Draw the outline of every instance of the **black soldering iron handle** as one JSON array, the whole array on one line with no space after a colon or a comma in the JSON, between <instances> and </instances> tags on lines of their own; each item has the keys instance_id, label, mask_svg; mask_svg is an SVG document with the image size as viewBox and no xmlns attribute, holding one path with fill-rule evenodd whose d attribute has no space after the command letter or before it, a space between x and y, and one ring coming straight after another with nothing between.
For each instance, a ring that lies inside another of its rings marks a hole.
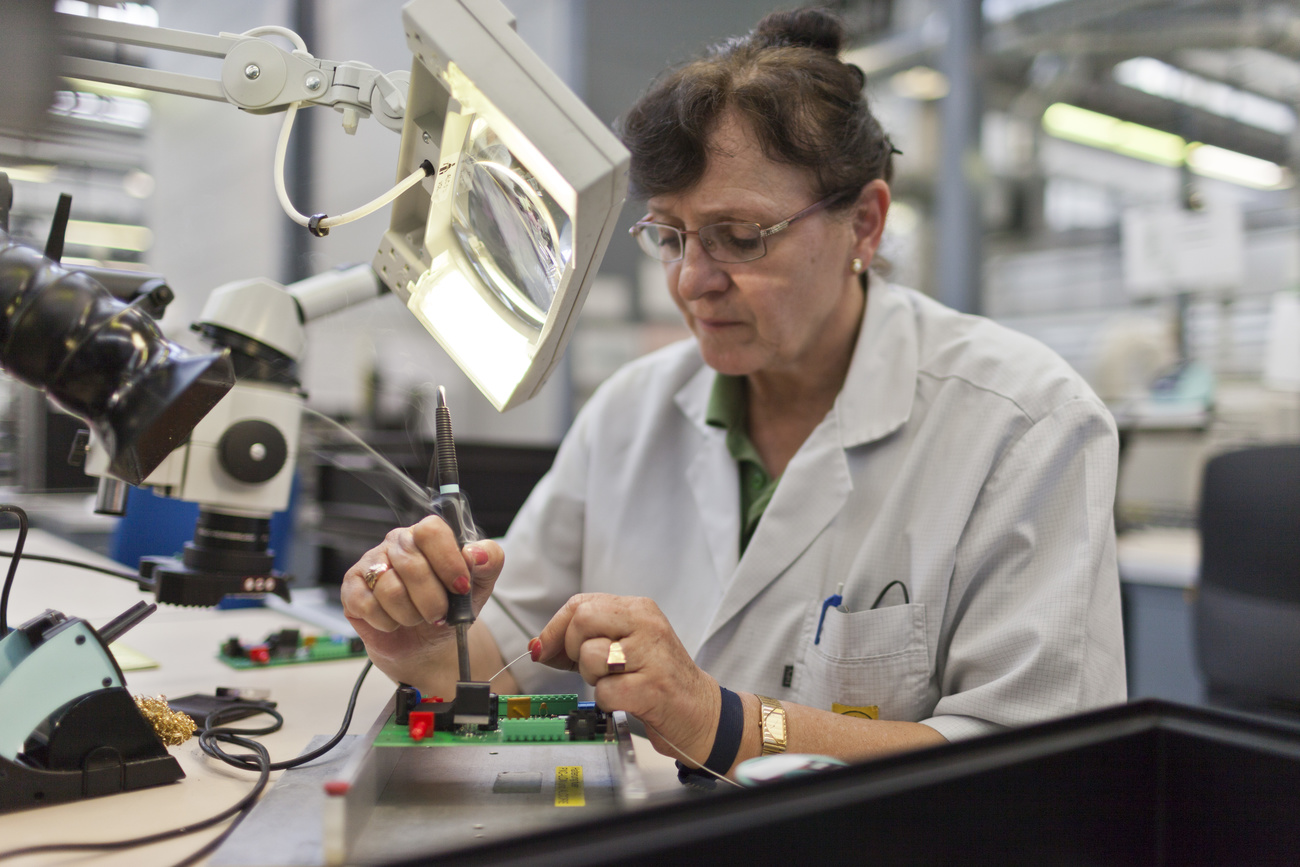
<instances>
[{"instance_id":1,"label":"black soldering iron handle","mask_svg":"<svg viewBox=\"0 0 1300 867\"><path fill-rule=\"evenodd\" d=\"M99 634L105 645L111 644L132 628L157 610L157 604L140 601L110 621L98 630Z\"/></svg>"},{"instance_id":2,"label":"black soldering iron handle","mask_svg":"<svg viewBox=\"0 0 1300 867\"><path fill-rule=\"evenodd\" d=\"M439 495L439 513L452 531L459 548L465 545L465 528L462 512L464 504L459 484L458 466L450 414L446 401L445 389L440 386L437 392L435 412L435 472ZM471 595L467 594L449 594L449 606L446 622L450 625L471 624L474 620Z\"/></svg>"},{"instance_id":3,"label":"black soldering iron handle","mask_svg":"<svg viewBox=\"0 0 1300 867\"><path fill-rule=\"evenodd\" d=\"M432 512L442 518L452 531L459 547L463 547L466 539L465 528L466 516L462 514L465 504L461 494L454 493L439 495L434 503ZM471 593L457 594L448 592L449 608L446 619L448 625L471 624L474 620L471 604Z\"/></svg>"}]
</instances>

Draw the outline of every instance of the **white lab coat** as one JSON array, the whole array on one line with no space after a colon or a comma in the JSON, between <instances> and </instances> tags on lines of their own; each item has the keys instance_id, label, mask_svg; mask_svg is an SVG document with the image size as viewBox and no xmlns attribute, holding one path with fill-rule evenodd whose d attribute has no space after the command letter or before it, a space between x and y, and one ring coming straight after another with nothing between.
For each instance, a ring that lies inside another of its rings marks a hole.
<instances>
[{"instance_id":1,"label":"white lab coat","mask_svg":"<svg viewBox=\"0 0 1300 867\"><path fill-rule=\"evenodd\" d=\"M494 596L481 615L510 660L573 593L594 591L652 597L698 663L724 685L817 707L876 705L882 719L922 721L952 740L1125 700L1124 658L1112 513L1118 441L1111 416L1082 379L1047 347L985 319L957 313L913 291L874 280L845 385L832 408L790 462L743 557L739 557L739 470L725 445L725 431L705 424L705 411L714 376L689 340L628 364L601 387L579 415L548 475L536 487L505 538L506 565ZM524 662L512 669L526 691L576 690L575 676ZM843 609L830 607L814 644L825 601L843 583ZM895 586L873 611L880 590L897 578L906 583L910 604Z\"/></svg>"}]
</instances>

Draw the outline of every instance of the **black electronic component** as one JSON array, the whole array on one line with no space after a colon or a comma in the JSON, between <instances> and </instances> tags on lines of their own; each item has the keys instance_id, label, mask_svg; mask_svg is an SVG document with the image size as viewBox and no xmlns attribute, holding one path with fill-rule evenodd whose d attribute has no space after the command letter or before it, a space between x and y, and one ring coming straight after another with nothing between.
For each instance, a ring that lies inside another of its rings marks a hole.
<instances>
[{"instance_id":1,"label":"black electronic component","mask_svg":"<svg viewBox=\"0 0 1300 867\"><path fill-rule=\"evenodd\" d=\"M398 685L395 695L395 722L400 725L407 725L409 721L409 713L416 708L420 701L420 692L411 685L402 683Z\"/></svg>"},{"instance_id":2,"label":"black electronic component","mask_svg":"<svg viewBox=\"0 0 1300 867\"><path fill-rule=\"evenodd\" d=\"M454 704L454 720L457 725L474 725L485 726L489 729L495 728L498 720L497 697L491 691L490 682L465 682L457 682Z\"/></svg>"},{"instance_id":3,"label":"black electronic component","mask_svg":"<svg viewBox=\"0 0 1300 867\"><path fill-rule=\"evenodd\" d=\"M454 699L450 701L441 702L427 701L418 705L418 709L433 712L434 716L434 731L455 732L459 728L455 719L455 711L456 703Z\"/></svg>"},{"instance_id":4,"label":"black electronic component","mask_svg":"<svg viewBox=\"0 0 1300 867\"><path fill-rule=\"evenodd\" d=\"M300 645L300 633L298 629L287 628L269 636L266 643L270 657L280 658L291 657L295 655Z\"/></svg>"},{"instance_id":5,"label":"black electronic component","mask_svg":"<svg viewBox=\"0 0 1300 867\"><path fill-rule=\"evenodd\" d=\"M566 730L571 741L589 741L604 737L607 730L607 716L604 712L594 709L583 708L574 711L566 716Z\"/></svg>"},{"instance_id":6,"label":"black electronic component","mask_svg":"<svg viewBox=\"0 0 1300 867\"><path fill-rule=\"evenodd\" d=\"M233 658L243 658L247 656L247 651L237 637L232 636L221 646L221 654Z\"/></svg>"}]
</instances>

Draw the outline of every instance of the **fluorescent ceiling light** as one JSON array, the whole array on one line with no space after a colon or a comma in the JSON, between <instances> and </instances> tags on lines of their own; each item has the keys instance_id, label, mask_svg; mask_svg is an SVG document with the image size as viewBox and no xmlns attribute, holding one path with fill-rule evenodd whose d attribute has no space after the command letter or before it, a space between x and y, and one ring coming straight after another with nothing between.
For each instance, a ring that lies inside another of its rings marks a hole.
<instances>
[{"instance_id":1,"label":"fluorescent ceiling light","mask_svg":"<svg viewBox=\"0 0 1300 867\"><path fill-rule=\"evenodd\" d=\"M142 88L127 85L95 81L67 76L61 78L72 90L80 93L91 94L109 98L128 98L147 102L150 93Z\"/></svg>"},{"instance_id":2,"label":"fluorescent ceiling light","mask_svg":"<svg viewBox=\"0 0 1300 867\"><path fill-rule=\"evenodd\" d=\"M1281 102L1197 75L1150 57L1136 57L1118 64L1113 69L1114 79L1121 84L1146 93L1196 108L1280 135L1287 135L1296 129L1297 119L1294 110Z\"/></svg>"},{"instance_id":3,"label":"fluorescent ceiling light","mask_svg":"<svg viewBox=\"0 0 1300 867\"><path fill-rule=\"evenodd\" d=\"M1045 111L1042 121L1044 130L1054 136L1168 166L1180 166L1184 160L1185 141L1179 136L1063 103L1054 103Z\"/></svg>"},{"instance_id":4,"label":"fluorescent ceiling light","mask_svg":"<svg viewBox=\"0 0 1300 867\"><path fill-rule=\"evenodd\" d=\"M69 244L141 252L147 251L152 246L153 234L147 227L133 225L69 220L65 240Z\"/></svg>"},{"instance_id":5,"label":"fluorescent ceiling light","mask_svg":"<svg viewBox=\"0 0 1300 867\"><path fill-rule=\"evenodd\" d=\"M57 12L85 17L95 17L107 20L157 27L159 23L158 11L151 5L132 2L121 3L107 6L97 3L81 2L81 0L57 0L54 7Z\"/></svg>"},{"instance_id":6,"label":"fluorescent ceiling light","mask_svg":"<svg viewBox=\"0 0 1300 867\"><path fill-rule=\"evenodd\" d=\"M1058 3L1061 0L983 0L982 5L983 16L987 21L998 23L1012 19L1021 14Z\"/></svg>"},{"instance_id":7,"label":"fluorescent ceiling light","mask_svg":"<svg viewBox=\"0 0 1300 867\"><path fill-rule=\"evenodd\" d=\"M1176 167L1186 163L1194 173L1258 189L1281 189L1290 186L1293 180L1288 170L1272 162L1236 152L1196 142L1188 143L1178 136L1063 103L1054 103L1044 112L1042 123L1044 131L1053 136L1166 166Z\"/></svg>"},{"instance_id":8,"label":"fluorescent ceiling light","mask_svg":"<svg viewBox=\"0 0 1300 867\"><path fill-rule=\"evenodd\" d=\"M1236 152L1208 145L1193 143L1187 148L1187 161L1192 170L1199 174L1259 189L1279 189L1290 185L1289 172L1283 167L1272 162Z\"/></svg>"},{"instance_id":9,"label":"fluorescent ceiling light","mask_svg":"<svg viewBox=\"0 0 1300 867\"><path fill-rule=\"evenodd\" d=\"M151 116L150 105L143 100L122 96L105 96L91 92L75 91L57 91L49 111L53 115L81 121L131 129L143 129L148 126Z\"/></svg>"},{"instance_id":10,"label":"fluorescent ceiling light","mask_svg":"<svg viewBox=\"0 0 1300 867\"><path fill-rule=\"evenodd\" d=\"M16 181L32 183L49 183L53 181L57 171L56 166L50 165L31 164L23 166L6 166L0 165L0 172L7 174L11 181Z\"/></svg>"},{"instance_id":11,"label":"fluorescent ceiling light","mask_svg":"<svg viewBox=\"0 0 1300 867\"><path fill-rule=\"evenodd\" d=\"M144 264L110 259L99 259L65 256L60 261L62 265L102 268L121 271L143 272L148 270Z\"/></svg>"},{"instance_id":12,"label":"fluorescent ceiling light","mask_svg":"<svg viewBox=\"0 0 1300 867\"><path fill-rule=\"evenodd\" d=\"M910 69L897 73L890 78L891 89L900 97L922 101L930 101L940 99L946 96L950 89L947 77L937 70L924 66L915 66Z\"/></svg>"}]
</instances>

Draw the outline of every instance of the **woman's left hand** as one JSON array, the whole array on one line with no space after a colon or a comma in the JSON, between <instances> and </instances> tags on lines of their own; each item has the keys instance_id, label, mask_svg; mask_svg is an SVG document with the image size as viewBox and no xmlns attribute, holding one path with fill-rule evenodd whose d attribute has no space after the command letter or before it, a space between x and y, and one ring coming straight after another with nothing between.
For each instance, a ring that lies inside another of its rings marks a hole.
<instances>
[{"instance_id":1,"label":"woman's left hand","mask_svg":"<svg viewBox=\"0 0 1300 867\"><path fill-rule=\"evenodd\" d=\"M530 644L533 660L564 670L576 668L588 684L594 685L596 704L605 711L624 710L646 723L651 742L659 753L681 758L666 742L665 738L697 762L703 762L712 748L720 714L721 697L718 683L695 664L658 606L651 599L600 594L575 594ZM610 672L608 664L611 643L618 641L626 661L623 672Z\"/></svg>"}]
</instances>

